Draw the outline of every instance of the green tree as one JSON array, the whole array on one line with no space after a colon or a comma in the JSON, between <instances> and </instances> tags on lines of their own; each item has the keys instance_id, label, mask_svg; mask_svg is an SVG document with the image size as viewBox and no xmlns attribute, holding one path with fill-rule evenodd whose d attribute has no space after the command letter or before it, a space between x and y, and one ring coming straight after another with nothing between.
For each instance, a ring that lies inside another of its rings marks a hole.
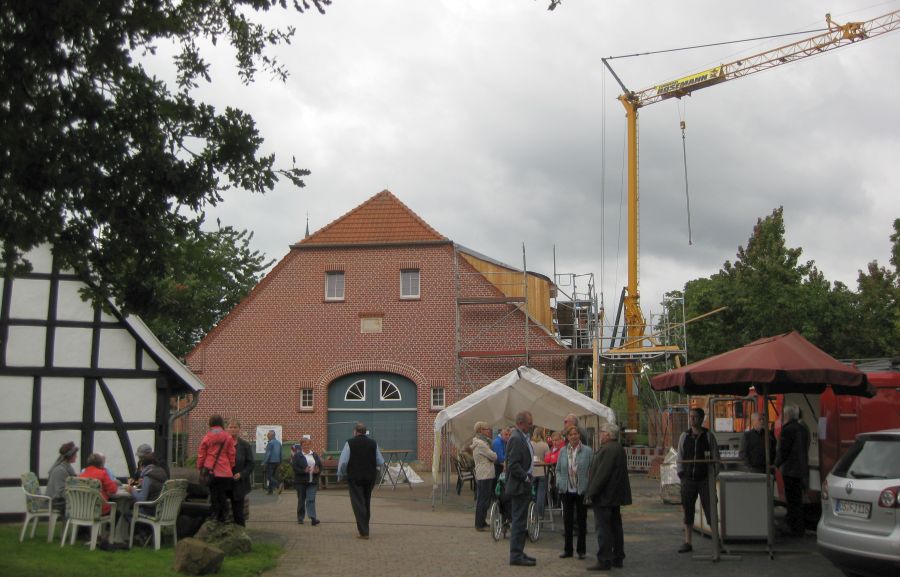
<instances>
[{"instance_id":1,"label":"green tree","mask_svg":"<svg viewBox=\"0 0 900 577\"><path fill-rule=\"evenodd\" d=\"M259 281L262 273L273 261L265 262L264 256L249 247L253 234L220 225L216 231L199 233L186 239L176 247L167 263L167 271L154 288L158 298L154 300L154 309L145 310L142 318L166 346L177 356L182 357L233 308Z\"/></svg>"},{"instance_id":2,"label":"green tree","mask_svg":"<svg viewBox=\"0 0 900 577\"><path fill-rule=\"evenodd\" d=\"M193 255L216 264L223 242L241 239L240 233L219 231L206 239L201 231L204 208L222 201L221 192L232 187L260 193L270 190L281 176L302 187L306 169L276 167L274 156L259 154L263 140L250 116L234 107L217 110L191 95L201 81L210 81L210 66L201 56L198 41L229 41L235 52L237 74L248 84L260 69L284 80L287 72L266 50L291 39L293 28L270 29L253 22L248 15L277 8L303 12L312 6L305 0L198 0L5 0L0 6L0 237L6 262L19 261L24 250L49 242L63 265L87 273L99 296L110 296L127 311L157 318L171 304L173 286L200 288L175 275L187 253L206 248L213 252ZM173 61L178 79L172 87L148 73L140 61L154 54L158 43L172 43L181 47ZM230 271L241 278L259 272L254 263L248 269ZM225 258L224 265L242 267L247 260ZM311 0L321 14L331 0ZM246 247L237 246L234 255L244 255Z\"/></svg>"},{"instance_id":3,"label":"green tree","mask_svg":"<svg viewBox=\"0 0 900 577\"><path fill-rule=\"evenodd\" d=\"M734 348L763 337L798 330L813 342L821 343L830 334L822 320L823 316L839 313L831 309L836 301L831 298L831 285L811 261L801 262L802 249L787 247L784 237L783 208L778 208L765 218L758 219L746 247L739 247L735 262L726 261L720 271L708 278L689 281L684 287L688 319L725 305L727 310L689 326L687 331L692 360L696 360Z\"/></svg>"},{"instance_id":4,"label":"green tree","mask_svg":"<svg viewBox=\"0 0 900 577\"><path fill-rule=\"evenodd\" d=\"M759 219L745 248L739 247L735 263L726 261L719 272L709 277L692 280L685 284L685 316L690 319L722 306L729 307L724 311L687 326L690 360L695 361L743 345L756 339L796 330L825 351L839 358L883 357L896 355L900 334L900 274L897 269L900 261L900 218L894 224L892 261L894 272L872 261L865 272L860 271L856 294L841 282L830 283L812 261L801 262L802 249L787 247L784 238L783 210L779 208L766 218Z\"/></svg>"},{"instance_id":5,"label":"green tree","mask_svg":"<svg viewBox=\"0 0 900 577\"><path fill-rule=\"evenodd\" d=\"M849 345L853 351L851 356L859 358L893 356L900 352L900 298L900 217L893 222L894 232L891 236L892 250L891 262L895 270L880 266L876 260L868 264L866 271L859 271L858 280L856 328L853 332L853 339Z\"/></svg>"}]
</instances>

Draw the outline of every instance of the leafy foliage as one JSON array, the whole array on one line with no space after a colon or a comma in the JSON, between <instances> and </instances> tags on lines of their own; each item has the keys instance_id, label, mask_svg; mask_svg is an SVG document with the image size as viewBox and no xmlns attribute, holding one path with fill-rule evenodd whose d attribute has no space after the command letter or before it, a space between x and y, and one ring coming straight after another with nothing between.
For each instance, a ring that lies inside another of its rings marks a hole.
<instances>
[{"instance_id":1,"label":"leafy foliage","mask_svg":"<svg viewBox=\"0 0 900 577\"><path fill-rule=\"evenodd\" d=\"M224 243L243 238L235 231L202 234L203 209L222 201L222 191L234 187L260 193L271 190L280 177L302 187L306 169L276 167L274 155L259 155L263 141L250 115L231 107L219 111L191 96L200 81L210 81L210 65L201 56L197 42L227 40L234 49L238 75L249 83L261 69L282 80L288 72L266 50L291 39L294 29L267 29L247 16L274 8L323 11L330 0L232 0L79 0L57 1L5 0L0 7L0 235L6 259L19 260L23 252L42 243L51 243L64 266L87 272L100 297L111 296L128 311L157 318L175 302L209 302L210 295L176 296L175 287L201 288L189 276L170 276L185 271L186 258L239 267L225 286L205 286L206 291L227 290L228 283L240 285L260 269L241 246L226 258ZM178 79L172 87L146 72L140 59L154 55L159 42L181 47L174 59Z\"/></svg>"},{"instance_id":2,"label":"leafy foliage","mask_svg":"<svg viewBox=\"0 0 900 577\"><path fill-rule=\"evenodd\" d=\"M165 273L153 286L153 292L158 296L153 301L154 306L145 308L142 318L160 339L177 356L182 357L257 284L263 271L271 265L259 252L250 249L252 234L221 226L214 232L190 236L173 249Z\"/></svg>"},{"instance_id":3,"label":"leafy foliage","mask_svg":"<svg viewBox=\"0 0 900 577\"><path fill-rule=\"evenodd\" d=\"M894 222L892 271L873 262L868 265L867 271L859 273L858 292L854 293L841 283L830 283L811 261L801 262L802 249L786 247L783 211L778 207L770 216L758 220L745 248L739 247L735 262L726 261L719 272L709 277L689 281L684 287L685 317L690 319L725 305L727 310L687 326L687 336L693 361L726 351L760 338L796 330L824 350L839 358L879 357L896 355L900 334L900 275L898 269L900 250L900 218ZM681 310L670 306L666 308L671 322L681 322ZM680 296L680 292L674 291L669 296Z\"/></svg>"}]
</instances>

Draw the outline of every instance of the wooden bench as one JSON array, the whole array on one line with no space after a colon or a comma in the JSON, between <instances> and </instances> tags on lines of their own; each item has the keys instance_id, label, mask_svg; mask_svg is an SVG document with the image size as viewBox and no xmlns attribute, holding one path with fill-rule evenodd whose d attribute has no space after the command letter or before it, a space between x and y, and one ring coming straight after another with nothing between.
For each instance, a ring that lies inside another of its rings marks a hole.
<instances>
[{"instance_id":1,"label":"wooden bench","mask_svg":"<svg viewBox=\"0 0 900 577\"><path fill-rule=\"evenodd\" d=\"M340 456L340 451L327 451L322 453L322 470L320 476L320 489L327 489L332 486L345 484L342 482L338 483L337 476L338 461Z\"/></svg>"}]
</instances>

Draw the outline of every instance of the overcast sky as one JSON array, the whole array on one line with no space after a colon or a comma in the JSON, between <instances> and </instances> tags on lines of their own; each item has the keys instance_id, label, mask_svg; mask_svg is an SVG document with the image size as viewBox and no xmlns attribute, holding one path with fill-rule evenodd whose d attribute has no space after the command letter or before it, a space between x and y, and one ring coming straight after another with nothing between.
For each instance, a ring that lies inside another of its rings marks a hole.
<instances>
[{"instance_id":1,"label":"overcast sky","mask_svg":"<svg viewBox=\"0 0 900 577\"><path fill-rule=\"evenodd\" d=\"M303 236L307 213L314 232L386 187L442 234L465 246L518 267L525 243L528 269L552 275L555 244L558 272L594 273L611 317L626 279L624 141L624 110L616 98L621 91L600 58L822 28L826 10L839 22L869 19L900 8L900 2L783 0L733 1L564 0L553 12L546 10L550 0L335 0L325 16L276 11L268 22L298 27L294 43L276 52L292 73L284 85L261 74L251 86L240 85L226 49L215 51L214 84L199 91L213 105L234 105L254 115L269 151L312 171L303 190L284 184L265 196L232 190L209 217L255 232L254 247L278 260ZM900 31L696 92L690 99L663 101L640 111L640 287L645 314L657 314L664 291L683 288L685 281L714 274L747 240L757 219L783 205L789 246L802 247L804 259L813 259L829 280L841 280L855 290L857 271L874 259L888 266L893 219L900 217ZM612 65L629 89L638 90L802 38L798 37L615 60ZM686 139L693 246L689 246L680 119L687 122Z\"/></svg>"}]
</instances>

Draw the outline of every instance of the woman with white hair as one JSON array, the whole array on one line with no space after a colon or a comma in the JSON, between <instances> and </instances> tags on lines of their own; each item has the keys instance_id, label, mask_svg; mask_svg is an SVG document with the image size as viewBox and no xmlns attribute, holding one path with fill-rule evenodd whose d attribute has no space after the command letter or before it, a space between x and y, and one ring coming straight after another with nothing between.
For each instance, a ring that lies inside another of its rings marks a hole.
<instances>
[{"instance_id":1,"label":"woman with white hair","mask_svg":"<svg viewBox=\"0 0 900 577\"><path fill-rule=\"evenodd\" d=\"M497 455L491 448L491 426L486 422L480 421L474 424L474 437L471 443L472 453L475 464L476 494L475 525L476 530L481 531L487 530L486 515L490 504L495 475L494 463L497 459Z\"/></svg>"},{"instance_id":2,"label":"woman with white hair","mask_svg":"<svg viewBox=\"0 0 900 577\"><path fill-rule=\"evenodd\" d=\"M595 520L595 525L598 544L597 563L587 568L591 571L605 571L623 567L625 557L621 507L633 503L627 468L627 457L623 448L618 442L618 427L613 422L601 425L600 446L593 458L590 468L590 478L586 494L591 499Z\"/></svg>"}]
</instances>

